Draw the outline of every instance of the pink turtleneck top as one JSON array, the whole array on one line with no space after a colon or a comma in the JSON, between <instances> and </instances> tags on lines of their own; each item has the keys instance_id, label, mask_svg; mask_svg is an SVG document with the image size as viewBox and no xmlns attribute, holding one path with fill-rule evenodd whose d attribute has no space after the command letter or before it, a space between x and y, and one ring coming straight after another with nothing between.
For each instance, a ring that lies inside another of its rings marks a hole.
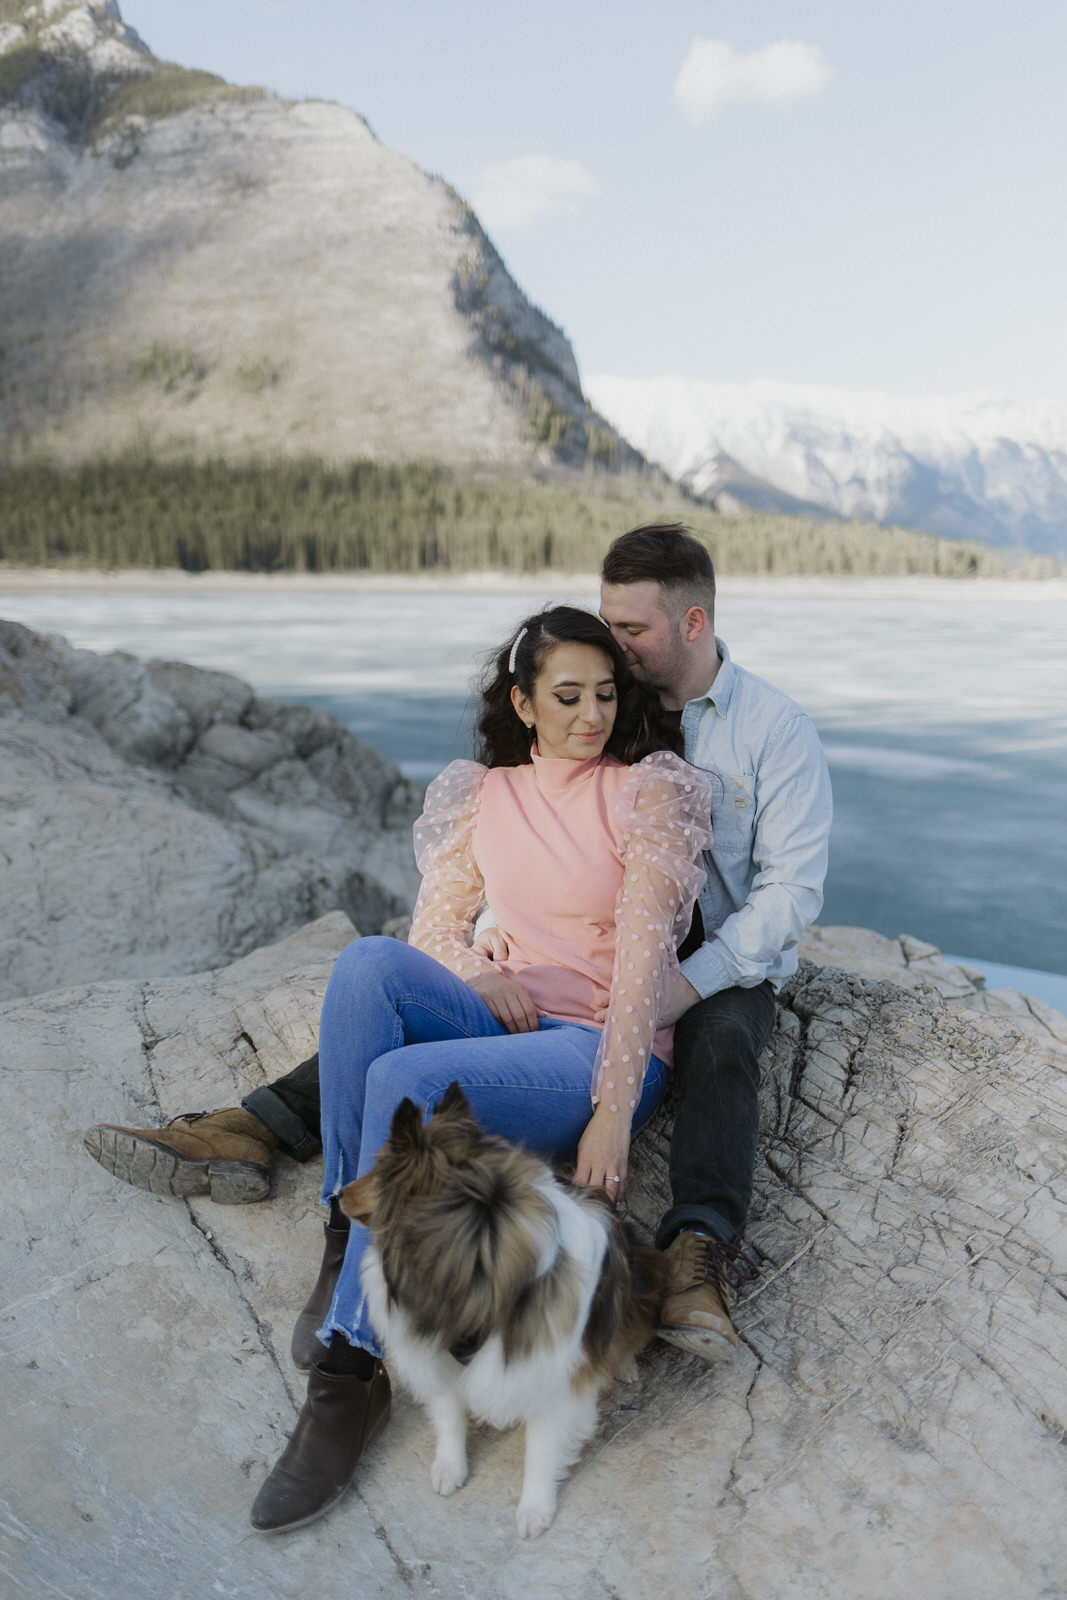
<instances>
[{"instance_id":1,"label":"pink turtleneck top","mask_svg":"<svg viewBox=\"0 0 1067 1600\"><path fill-rule=\"evenodd\" d=\"M651 1052L671 1064L673 1029L655 1026L677 965L676 948L688 928L694 901L703 881L702 851L711 847L710 790L707 778L670 752L658 752L630 768L608 755L580 762L533 755L531 765L488 769L467 760L452 763L428 789L424 813L415 825L415 853L423 876L409 940L465 980L496 970L520 978L541 1014L596 1027L594 1013L608 1007L591 1083L592 1099L628 1116L636 1105ZM487 901L509 945L508 962L496 965L470 948L468 941L474 917Z\"/></svg>"}]
</instances>

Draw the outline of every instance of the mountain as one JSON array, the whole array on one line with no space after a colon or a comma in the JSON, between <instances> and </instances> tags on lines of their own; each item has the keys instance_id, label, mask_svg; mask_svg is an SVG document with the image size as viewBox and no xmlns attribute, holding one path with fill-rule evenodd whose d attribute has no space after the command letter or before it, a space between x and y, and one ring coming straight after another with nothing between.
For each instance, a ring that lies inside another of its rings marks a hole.
<instances>
[{"instance_id":1,"label":"mountain","mask_svg":"<svg viewBox=\"0 0 1067 1600\"><path fill-rule=\"evenodd\" d=\"M66 461L137 448L159 456L319 455L325 458L644 466L637 456L586 404L568 338L519 289L472 211L449 186L380 144L362 117L335 104L288 101L158 60L123 19L116 3L0 2L0 446L9 457L46 452Z\"/></svg>"},{"instance_id":2,"label":"mountain","mask_svg":"<svg viewBox=\"0 0 1067 1600\"><path fill-rule=\"evenodd\" d=\"M904 397L763 382L726 386L673 377L639 380L600 376L586 379L585 387L593 402L636 447L696 493L713 495L721 510L745 508L864 519L916 529L952 539L978 540L1000 548L1020 547L1060 558L1067 558L1067 408L1053 403L1021 405L993 395Z\"/></svg>"}]
</instances>

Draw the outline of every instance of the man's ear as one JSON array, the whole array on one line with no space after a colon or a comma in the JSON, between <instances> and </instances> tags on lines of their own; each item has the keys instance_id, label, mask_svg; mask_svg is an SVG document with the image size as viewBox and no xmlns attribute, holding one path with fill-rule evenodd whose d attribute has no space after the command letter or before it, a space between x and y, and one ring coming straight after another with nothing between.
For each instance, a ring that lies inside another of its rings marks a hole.
<instances>
[{"instance_id":1,"label":"man's ear","mask_svg":"<svg viewBox=\"0 0 1067 1600\"><path fill-rule=\"evenodd\" d=\"M704 609L698 606L691 606L686 612L683 620L686 640L691 642L702 636L708 629L713 627L712 620Z\"/></svg>"}]
</instances>

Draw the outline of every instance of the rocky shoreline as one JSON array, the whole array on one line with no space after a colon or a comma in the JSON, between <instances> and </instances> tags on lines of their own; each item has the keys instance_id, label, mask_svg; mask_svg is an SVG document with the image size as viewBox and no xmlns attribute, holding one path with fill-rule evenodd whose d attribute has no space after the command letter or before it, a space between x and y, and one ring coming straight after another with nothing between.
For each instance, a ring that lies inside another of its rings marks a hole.
<instances>
[{"instance_id":1,"label":"rocky shoreline","mask_svg":"<svg viewBox=\"0 0 1067 1600\"><path fill-rule=\"evenodd\" d=\"M826 927L809 932L799 973L784 989L764 1075L761 1155L749 1238L763 1275L739 1303L740 1361L723 1372L655 1343L641 1360L639 1380L608 1395L596 1439L566 1486L557 1524L535 1547L516 1540L512 1512L522 1438L485 1431L475 1438L472 1482L448 1502L428 1487L428 1426L405 1398L353 1491L324 1523L273 1542L248 1535L248 1505L290 1429L302 1386L287 1357L289 1330L317 1267L319 1166L280 1162L272 1201L242 1208L160 1200L113 1182L81 1150L82 1129L101 1118L146 1123L235 1099L311 1052L330 965L346 942L411 904L410 814L418 799L393 768L317 712L260 701L239 680L174 664L96 656L7 623L0 627L0 757L5 898L0 1054L6 1097L0 1144L10 1219L0 1250L5 1280L3 1407L15 1423L0 1466L1 1540L12 1596L121 1593L124 1600L220 1592L246 1600L328 1593L659 1600L665 1595L970 1600L1062 1594L1065 1378L1067 1019L1013 991L986 991L980 977L917 939ZM669 1105L636 1143L629 1208L647 1226L664 1205Z\"/></svg>"},{"instance_id":2,"label":"rocky shoreline","mask_svg":"<svg viewBox=\"0 0 1067 1600\"><path fill-rule=\"evenodd\" d=\"M418 884L410 837L422 790L325 712L260 698L238 678L170 661L141 662L123 653L100 655L5 621L0 624L0 844L6 864L7 907L0 929L0 999L78 982L169 975L217 966L339 907L366 933L409 910Z\"/></svg>"}]
</instances>

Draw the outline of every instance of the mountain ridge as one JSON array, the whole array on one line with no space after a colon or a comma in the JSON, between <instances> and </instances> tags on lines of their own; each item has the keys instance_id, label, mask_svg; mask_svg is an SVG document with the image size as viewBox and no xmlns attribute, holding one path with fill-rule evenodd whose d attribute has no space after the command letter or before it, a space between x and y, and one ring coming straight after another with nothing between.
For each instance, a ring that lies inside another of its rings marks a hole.
<instances>
[{"instance_id":1,"label":"mountain ridge","mask_svg":"<svg viewBox=\"0 0 1067 1600\"><path fill-rule=\"evenodd\" d=\"M644 461L586 402L571 345L562 330L524 296L474 213L447 183L380 144L360 114L323 101L294 101L160 61L124 22L115 0L94 6L57 0L12 5L0 9L0 442L12 459L44 452L65 461L141 447L161 457L317 453L328 459L478 461L549 469L591 466L646 470Z\"/></svg>"},{"instance_id":2,"label":"mountain ridge","mask_svg":"<svg viewBox=\"0 0 1067 1600\"><path fill-rule=\"evenodd\" d=\"M1000 549L1025 549L1063 559L1067 554L1067 408L1052 401L1022 404L994 394L913 397L767 382L720 384L676 377L629 379L599 374L585 379L586 390L600 409L646 455L694 493L713 496L721 509L802 510L808 515L871 519L883 525L901 525L952 539L978 539Z\"/></svg>"}]
</instances>

